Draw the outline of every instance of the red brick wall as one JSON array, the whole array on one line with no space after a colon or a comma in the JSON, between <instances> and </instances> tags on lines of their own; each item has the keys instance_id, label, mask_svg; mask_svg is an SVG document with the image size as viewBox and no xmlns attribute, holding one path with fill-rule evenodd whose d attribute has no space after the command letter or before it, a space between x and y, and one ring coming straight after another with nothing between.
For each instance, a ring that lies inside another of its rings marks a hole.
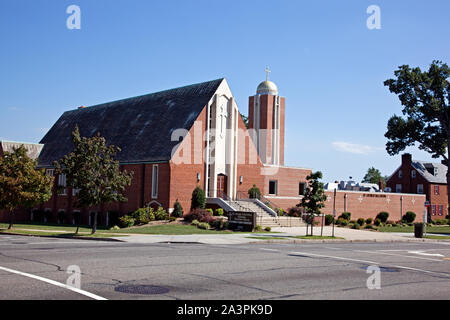
<instances>
[{"instance_id":1,"label":"red brick wall","mask_svg":"<svg viewBox=\"0 0 450 320\"><path fill-rule=\"evenodd\" d=\"M445 219L448 214L447 212L448 204L448 193L447 185L443 184L429 184L428 191L427 189L427 194L429 194L428 198L430 202L429 212L429 216L434 220L439 219ZM435 187L438 187L438 195L435 191ZM440 206L442 212L440 212Z\"/></svg>"},{"instance_id":2,"label":"red brick wall","mask_svg":"<svg viewBox=\"0 0 450 320\"><path fill-rule=\"evenodd\" d=\"M206 170L205 161L206 143L204 140L204 135L207 129L207 108L205 107L195 122L188 134L189 138L185 138L175 153L175 157L183 157L187 163L176 164L173 160L170 163L170 188L169 207L172 208L177 198L182 206L185 213L190 210L192 192L198 184L205 191L205 180ZM184 158L182 152L186 150L191 153L189 157ZM200 182L197 181L197 175L200 174Z\"/></svg>"}]
</instances>

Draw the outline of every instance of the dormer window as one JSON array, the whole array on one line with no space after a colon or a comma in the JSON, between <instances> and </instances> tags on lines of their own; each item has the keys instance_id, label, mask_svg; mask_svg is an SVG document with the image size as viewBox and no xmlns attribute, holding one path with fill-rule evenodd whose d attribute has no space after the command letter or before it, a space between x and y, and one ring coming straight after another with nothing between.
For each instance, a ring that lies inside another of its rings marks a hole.
<instances>
[{"instance_id":1,"label":"dormer window","mask_svg":"<svg viewBox=\"0 0 450 320\"><path fill-rule=\"evenodd\" d=\"M438 168L436 167L434 167L434 176L437 176L438 174Z\"/></svg>"}]
</instances>

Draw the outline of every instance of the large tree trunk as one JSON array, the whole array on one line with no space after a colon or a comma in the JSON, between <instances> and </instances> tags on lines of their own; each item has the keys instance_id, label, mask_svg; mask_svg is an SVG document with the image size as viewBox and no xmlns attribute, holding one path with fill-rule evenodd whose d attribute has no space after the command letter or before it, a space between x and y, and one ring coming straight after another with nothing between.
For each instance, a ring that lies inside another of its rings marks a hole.
<instances>
[{"instance_id":1,"label":"large tree trunk","mask_svg":"<svg viewBox=\"0 0 450 320\"><path fill-rule=\"evenodd\" d=\"M14 211L11 210L10 213L10 222L8 230L11 230L13 228L14 220Z\"/></svg>"},{"instance_id":2,"label":"large tree trunk","mask_svg":"<svg viewBox=\"0 0 450 320\"><path fill-rule=\"evenodd\" d=\"M92 231L92 234L95 234L96 233L97 225L97 219L98 213L96 210L94 214L94 219Z\"/></svg>"}]
</instances>

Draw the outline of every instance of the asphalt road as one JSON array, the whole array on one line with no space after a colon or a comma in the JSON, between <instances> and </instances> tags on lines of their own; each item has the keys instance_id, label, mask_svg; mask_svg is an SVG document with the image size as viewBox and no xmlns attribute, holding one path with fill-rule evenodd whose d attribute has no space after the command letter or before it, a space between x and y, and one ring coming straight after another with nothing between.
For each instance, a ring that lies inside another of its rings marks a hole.
<instances>
[{"instance_id":1,"label":"asphalt road","mask_svg":"<svg viewBox=\"0 0 450 320\"><path fill-rule=\"evenodd\" d=\"M450 243L355 243L216 245L184 244L136 244L111 242L38 238L0 235L0 299L39 300L68 299L72 300L113 299L181 299L212 300L229 299L233 300L332 299L450 299ZM75 291L64 286L71 275L66 270L74 264L81 269L80 290ZM380 268L380 289L367 289L368 278L376 274L367 273L368 265Z\"/></svg>"}]
</instances>

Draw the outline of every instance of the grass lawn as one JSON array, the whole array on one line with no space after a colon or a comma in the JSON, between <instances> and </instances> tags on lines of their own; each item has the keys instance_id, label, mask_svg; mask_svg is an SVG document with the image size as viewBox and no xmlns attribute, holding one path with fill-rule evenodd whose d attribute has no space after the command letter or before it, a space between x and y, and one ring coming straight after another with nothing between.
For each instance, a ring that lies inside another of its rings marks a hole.
<instances>
[{"instance_id":1,"label":"grass lawn","mask_svg":"<svg viewBox=\"0 0 450 320\"><path fill-rule=\"evenodd\" d=\"M93 235L89 233L79 233L77 234L73 233L61 232L43 231L21 230L17 230L13 229L13 230L0 229L0 234L11 234L9 233L21 235L40 236L58 237L71 238L108 238L112 236L117 237L124 237L127 235L113 235L109 234L97 233Z\"/></svg>"},{"instance_id":2,"label":"grass lawn","mask_svg":"<svg viewBox=\"0 0 450 320\"><path fill-rule=\"evenodd\" d=\"M140 234L163 235L182 235L205 234L222 234L224 235L236 233L228 230L221 231L213 230L206 230L200 229L195 226L175 223L128 228L117 230L110 230L103 227L97 227L97 233L98 237L113 237L118 236L121 234ZM18 233L40 235L68 235L73 234L76 230L76 226L70 225L46 224L35 223L31 224L17 223L19 224L14 224L13 233ZM90 236L91 228L87 226L81 226L78 233L85 233L87 237L89 234ZM0 224L0 232L7 232L8 224ZM260 231L257 233L267 233L264 231ZM249 232L241 232L244 233L251 233Z\"/></svg>"},{"instance_id":3,"label":"grass lawn","mask_svg":"<svg viewBox=\"0 0 450 320\"><path fill-rule=\"evenodd\" d=\"M431 239L446 240L450 240L450 236L442 236L426 235L428 236L424 236L424 238Z\"/></svg>"},{"instance_id":4,"label":"grass lawn","mask_svg":"<svg viewBox=\"0 0 450 320\"><path fill-rule=\"evenodd\" d=\"M380 227L379 226L378 231L383 232L397 232L410 233L414 233L414 226L400 227L389 227L383 226L385 227ZM428 225L426 228L427 233L432 233L449 234L450 236L450 226L432 226Z\"/></svg>"}]
</instances>

